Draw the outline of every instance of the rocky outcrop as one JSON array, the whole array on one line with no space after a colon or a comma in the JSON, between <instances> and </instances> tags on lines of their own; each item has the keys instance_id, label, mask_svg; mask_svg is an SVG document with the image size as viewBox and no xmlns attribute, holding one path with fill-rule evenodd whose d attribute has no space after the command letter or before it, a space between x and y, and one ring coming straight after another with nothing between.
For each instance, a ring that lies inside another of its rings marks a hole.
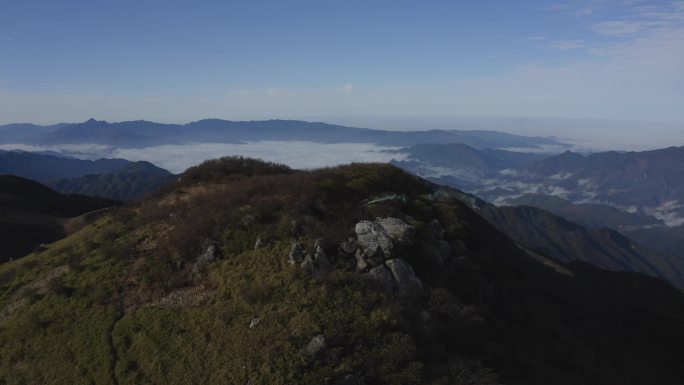
<instances>
[{"instance_id":1,"label":"rocky outcrop","mask_svg":"<svg viewBox=\"0 0 684 385\"><path fill-rule=\"evenodd\" d=\"M354 255L356 260L356 270L363 271L380 265L387 259L391 258L393 255L394 244L412 243L414 235L414 228L400 219L399 218L379 218L374 221L365 220L357 223L355 227L355 231L357 238L357 248ZM351 249L352 243L347 241L343 247Z\"/></svg>"},{"instance_id":2,"label":"rocky outcrop","mask_svg":"<svg viewBox=\"0 0 684 385\"><path fill-rule=\"evenodd\" d=\"M386 218L377 218L376 221L389 235L393 241L402 243L409 243L413 241L415 233L415 228L409 225L402 220L397 218L388 217Z\"/></svg>"},{"instance_id":3,"label":"rocky outcrop","mask_svg":"<svg viewBox=\"0 0 684 385\"><path fill-rule=\"evenodd\" d=\"M401 293L410 293L423 288L422 282L416 275L412 267L402 259L398 258L385 261L385 265L389 268L396 283L397 291Z\"/></svg>"},{"instance_id":4,"label":"rocky outcrop","mask_svg":"<svg viewBox=\"0 0 684 385\"><path fill-rule=\"evenodd\" d=\"M401 219L388 217L390 218L379 218L374 221L361 221L354 227L357 235L356 249L354 255L357 271L362 272L367 271L368 277L377 283L380 288L389 293L397 292L405 294L422 288L422 282L416 275L412 267L404 260L394 255L395 247L399 247L403 244L412 244L415 239L415 228L407 224ZM445 259L451 252L448 242L439 243L437 239L433 239L436 243L438 253L443 253ZM344 240L338 249L349 255L355 246L353 240ZM442 235L443 231L438 231L441 227L438 223L430 225L436 227L430 230L430 234Z\"/></svg>"},{"instance_id":5,"label":"rocky outcrop","mask_svg":"<svg viewBox=\"0 0 684 385\"><path fill-rule=\"evenodd\" d=\"M337 250L337 263L365 274L379 286L384 292L406 294L423 288L422 281L418 278L410 264L400 257L403 246L409 246L415 242L415 228L400 219L388 217L370 221L366 220L358 222L355 226L356 238L348 238L339 243ZM313 253L307 252L301 242L295 242L292 246L288 259L289 263L299 267L303 271L317 277L322 272L329 270L333 265L322 244L322 240L318 239L315 244ZM427 235L436 255L445 260L451 257L451 248L447 242L438 238L442 236L444 231L438 222L434 221L427 227Z\"/></svg>"},{"instance_id":6,"label":"rocky outcrop","mask_svg":"<svg viewBox=\"0 0 684 385\"><path fill-rule=\"evenodd\" d=\"M381 253L386 257L390 257L392 250L392 240L389 234L383 226L375 222L366 220L356 224L355 229L359 246L366 258L372 258Z\"/></svg>"},{"instance_id":7,"label":"rocky outcrop","mask_svg":"<svg viewBox=\"0 0 684 385\"><path fill-rule=\"evenodd\" d=\"M369 270L368 275L371 279L377 283L379 287L383 289L386 292L390 293L394 292L396 285L392 273L388 267L384 264Z\"/></svg>"}]
</instances>

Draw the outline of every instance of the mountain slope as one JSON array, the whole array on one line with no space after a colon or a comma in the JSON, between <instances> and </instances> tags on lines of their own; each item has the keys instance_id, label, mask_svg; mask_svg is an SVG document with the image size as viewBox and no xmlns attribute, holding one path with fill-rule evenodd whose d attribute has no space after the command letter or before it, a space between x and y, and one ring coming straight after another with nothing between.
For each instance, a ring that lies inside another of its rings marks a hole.
<instances>
[{"instance_id":1,"label":"mountain slope","mask_svg":"<svg viewBox=\"0 0 684 385\"><path fill-rule=\"evenodd\" d=\"M605 228L587 228L539 208L530 206L494 206L473 195L451 188L446 188L445 193L465 202L501 231L509 236L525 249L563 263L584 262L607 270L635 272L663 279L680 288L684 288L684 259L675 253L645 247L635 242L616 231Z\"/></svg>"},{"instance_id":2,"label":"mountain slope","mask_svg":"<svg viewBox=\"0 0 684 385\"><path fill-rule=\"evenodd\" d=\"M125 166L112 172L100 174L89 174L81 177L69 179L61 179L47 183L47 185L62 193L75 194L106 198L123 201L139 198L173 182L177 178L167 171L148 162L132 162Z\"/></svg>"},{"instance_id":3,"label":"mountain slope","mask_svg":"<svg viewBox=\"0 0 684 385\"><path fill-rule=\"evenodd\" d=\"M481 188L483 181L499 178L504 170L519 167L545 158L550 155L514 152L487 148L477 149L461 143L438 144L432 143L427 143L396 150L396 153L407 155L409 159L403 160L392 160L392 164L422 177L443 182L442 178L447 178L450 183L442 183L468 190Z\"/></svg>"},{"instance_id":4,"label":"mountain slope","mask_svg":"<svg viewBox=\"0 0 684 385\"><path fill-rule=\"evenodd\" d=\"M681 204L684 200L684 147L671 147L666 149L638 152L606 152L583 156L567 152L567 153L526 165L521 169L527 172L527 179L542 183L556 186L563 189L567 198L573 201L588 199L593 202L605 202L615 207L632 208L642 213L654 216L665 221L669 225L675 226L684 223L684 209Z\"/></svg>"},{"instance_id":5,"label":"mountain slope","mask_svg":"<svg viewBox=\"0 0 684 385\"><path fill-rule=\"evenodd\" d=\"M505 205L516 206L532 206L537 207L589 228L609 228L621 231L638 228L662 225L662 222L653 217L638 213L630 213L605 205L582 203L584 204L574 204L567 200L558 197L538 194L526 194L519 197L505 201ZM652 247L651 244L645 243L646 246Z\"/></svg>"},{"instance_id":6,"label":"mountain slope","mask_svg":"<svg viewBox=\"0 0 684 385\"><path fill-rule=\"evenodd\" d=\"M501 230L524 245L557 261L568 263L574 261L583 261L604 269L616 271L630 271L661 278L684 290L684 260L676 256L653 251L639 245L617 232L609 229L588 229L537 208L528 206L507 206L495 208L490 206L482 211L483 215Z\"/></svg>"},{"instance_id":7,"label":"mountain slope","mask_svg":"<svg viewBox=\"0 0 684 385\"><path fill-rule=\"evenodd\" d=\"M73 178L83 176L89 174L99 174L111 172L121 168L131 163L130 161L122 159L99 159L94 161L77 159L51 155L20 151L4 151L0 150L0 174L7 174L14 175L33 180L43 183L62 178Z\"/></svg>"},{"instance_id":8,"label":"mountain slope","mask_svg":"<svg viewBox=\"0 0 684 385\"><path fill-rule=\"evenodd\" d=\"M200 384L288 383L305 384L681 384L684 374L680 359L684 353L684 296L663 282L632 273L607 272L585 265L559 266L557 271L537 262L464 203L417 178L386 165L356 165L312 171L293 171L281 166L235 158L216 161L188 170L172 188L117 211L41 252L0 267L0 375L7 383Z\"/></svg>"},{"instance_id":9,"label":"mountain slope","mask_svg":"<svg viewBox=\"0 0 684 385\"><path fill-rule=\"evenodd\" d=\"M21 257L29 253L41 244L53 242L65 236L64 220L89 212L118 204L114 201L75 195L62 195L38 183L14 176L0 176L0 232L2 236L0 240L0 262L4 262Z\"/></svg>"}]
</instances>

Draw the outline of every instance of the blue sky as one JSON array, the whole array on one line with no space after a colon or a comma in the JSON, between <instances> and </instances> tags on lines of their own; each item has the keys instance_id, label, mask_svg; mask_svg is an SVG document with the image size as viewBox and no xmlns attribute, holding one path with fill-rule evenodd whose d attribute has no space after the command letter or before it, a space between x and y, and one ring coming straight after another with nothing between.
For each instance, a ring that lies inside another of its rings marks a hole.
<instances>
[{"instance_id":1,"label":"blue sky","mask_svg":"<svg viewBox=\"0 0 684 385\"><path fill-rule=\"evenodd\" d=\"M209 117L236 119L293 118L318 119L333 117L340 119L442 117L528 117L684 122L684 1L601 0L576 2L498 1L461 2L455 1L292 1L60 0L1 0L0 5L0 123L23 121L42 123L84 120L92 116L113 121L144 119L168 122L182 122Z\"/></svg>"}]
</instances>

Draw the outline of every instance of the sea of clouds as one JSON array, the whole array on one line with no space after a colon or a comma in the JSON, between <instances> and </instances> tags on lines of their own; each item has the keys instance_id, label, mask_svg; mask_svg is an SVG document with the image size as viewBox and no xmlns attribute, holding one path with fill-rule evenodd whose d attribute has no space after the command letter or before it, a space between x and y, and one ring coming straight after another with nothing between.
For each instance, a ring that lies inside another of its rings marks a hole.
<instances>
[{"instance_id":1,"label":"sea of clouds","mask_svg":"<svg viewBox=\"0 0 684 385\"><path fill-rule=\"evenodd\" d=\"M120 158L135 161L148 161L173 173L178 173L205 160L234 155L246 156L284 164L297 169L308 169L326 167L355 162L388 162L393 159L400 160L406 159L406 155L392 151L400 147L379 146L365 143L339 143L327 144L299 141L259 141L238 144L232 143L200 143L176 145L165 145L142 148L122 148L93 144L73 144L57 146L41 146L22 144L6 144L0 145L1 150L21 150L35 152L51 151L79 159Z\"/></svg>"}]
</instances>

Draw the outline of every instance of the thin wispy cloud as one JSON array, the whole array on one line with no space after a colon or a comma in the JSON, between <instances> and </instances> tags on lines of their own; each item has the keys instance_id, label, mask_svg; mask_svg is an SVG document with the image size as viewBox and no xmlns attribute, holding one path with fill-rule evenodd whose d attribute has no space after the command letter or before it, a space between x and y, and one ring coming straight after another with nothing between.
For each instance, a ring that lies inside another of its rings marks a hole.
<instances>
[{"instance_id":1,"label":"thin wispy cloud","mask_svg":"<svg viewBox=\"0 0 684 385\"><path fill-rule=\"evenodd\" d=\"M597 23L592 26L592 29L598 33L610 36L627 36L637 34L653 28L667 26L668 23L661 21L644 21L622 20L617 21L605 21Z\"/></svg>"},{"instance_id":2,"label":"thin wispy cloud","mask_svg":"<svg viewBox=\"0 0 684 385\"><path fill-rule=\"evenodd\" d=\"M567 40L565 41L555 41L547 45L550 49L551 48L558 50L574 50L584 48L585 44L581 41L577 40Z\"/></svg>"}]
</instances>

